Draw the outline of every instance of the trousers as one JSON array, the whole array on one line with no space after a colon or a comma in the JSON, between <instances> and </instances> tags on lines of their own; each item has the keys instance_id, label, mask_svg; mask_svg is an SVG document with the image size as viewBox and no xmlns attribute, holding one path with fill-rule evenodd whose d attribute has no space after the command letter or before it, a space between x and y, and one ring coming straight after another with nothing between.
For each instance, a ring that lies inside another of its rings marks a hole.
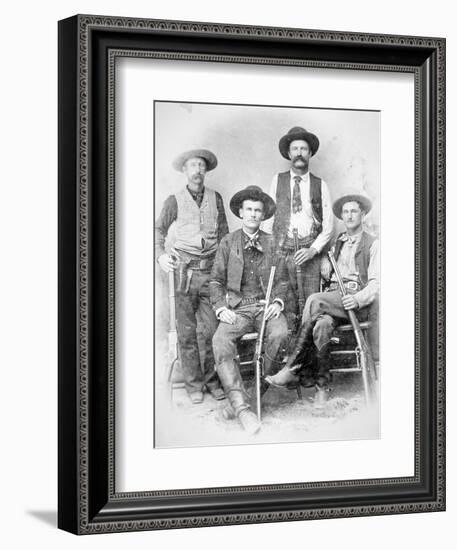
<instances>
[{"instance_id":1,"label":"trousers","mask_svg":"<svg viewBox=\"0 0 457 550\"><path fill-rule=\"evenodd\" d=\"M286 255L286 265L289 279L289 283L287 296L284 313L287 319L288 326L293 332L299 325L301 312L298 311L299 303L299 298L297 282L296 265L293 258L295 252L291 252ZM318 254L311 260L301 265L303 276L303 288L305 303L309 296L320 291L320 268L321 256Z\"/></svg>"},{"instance_id":2,"label":"trousers","mask_svg":"<svg viewBox=\"0 0 457 550\"><path fill-rule=\"evenodd\" d=\"M216 369L225 392L236 414L250 407L249 399L242 380L237 359L237 342L244 334L255 331L259 332L263 314L263 306L258 303L240 306L234 310L236 314L236 320L233 325L221 322L216 331L213 338L213 346ZM285 353L288 338L287 321L282 313L278 318L267 321L265 329L265 348L264 375L271 374L279 369L280 362L278 358Z\"/></svg>"},{"instance_id":3,"label":"trousers","mask_svg":"<svg viewBox=\"0 0 457 550\"><path fill-rule=\"evenodd\" d=\"M316 349L317 359L317 372L315 373L318 384L322 385L328 382L329 376L330 359L328 345L330 342L335 327L342 322L350 320L348 315L342 304L341 295L339 290L324 292L319 292L311 295L306 301L303 313L301 333L303 334L305 342L304 347L304 353L310 352L308 347L312 336L312 341ZM357 311L357 318L361 321L366 320L368 313L368 308L363 308Z\"/></svg>"},{"instance_id":4,"label":"trousers","mask_svg":"<svg viewBox=\"0 0 457 550\"><path fill-rule=\"evenodd\" d=\"M182 370L187 393L193 393L197 391L203 391L205 385L212 388L219 387L220 383L215 374L206 384L205 381L214 370L214 358L212 346L212 338L217 328L217 320L209 300L209 285L210 270L194 270L192 276L188 290L178 288L178 275L175 270L176 306L176 322L177 336L181 357ZM200 359L200 350L204 356L203 365ZM203 350L199 349L199 339Z\"/></svg>"}]
</instances>

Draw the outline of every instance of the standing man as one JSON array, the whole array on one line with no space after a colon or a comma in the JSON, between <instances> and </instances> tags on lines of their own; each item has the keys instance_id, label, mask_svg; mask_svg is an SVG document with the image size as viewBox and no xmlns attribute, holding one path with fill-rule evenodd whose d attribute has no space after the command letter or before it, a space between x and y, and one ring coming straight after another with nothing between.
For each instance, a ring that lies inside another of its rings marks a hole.
<instances>
[{"instance_id":1,"label":"standing man","mask_svg":"<svg viewBox=\"0 0 457 550\"><path fill-rule=\"evenodd\" d=\"M301 313L298 309L299 297L297 274L297 266L301 267L302 277L303 304L309 295L320 290L320 262L321 252L330 240L333 228L333 218L328 187L322 179L309 172L309 164L311 157L315 155L319 147L318 137L301 127L294 127L279 140L279 149L282 156L290 161L290 170L274 175L269 194L276 200L277 209L273 220L263 226L264 230L272 233L277 241L285 240L286 262L289 279L289 291L285 308L289 329L293 330L301 323ZM298 238L298 251L295 252L294 233Z\"/></svg>"},{"instance_id":2,"label":"standing man","mask_svg":"<svg viewBox=\"0 0 457 550\"><path fill-rule=\"evenodd\" d=\"M371 202L367 197L357 194L350 194L342 197L333 204L334 214L343 221L346 228L345 232L339 235L332 250L348 294L342 298L338 286L337 280L327 257L322 261L322 274L327 283L325 291L313 294L307 299L304 310L303 321L298 341L303 344L293 353L285 367L275 375L267 378L267 382L278 387L301 381L298 374L302 364L294 365L298 360L299 355L307 356L315 352L317 359L315 375L316 393L315 404L320 406L327 400L329 387L330 349L330 342L335 325L348 321L347 310L354 310L360 322L366 320L370 314L370 310L376 308L379 294L379 240L363 230L364 215L371 210Z\"/></svg>"},{"instance_id":3,"label":"standing man","mask_svg":"<svg viewBox=\"0 0 457 550\"><path fill-rule=\"evenodd\" d=\"M271 267L278 256L273 237L259 229L262 220L270 218L275 213L275 202L257 186L249 186L236 194L230 200L230 207L233 213L242 220L242 228L224 237L221 241L211 275L210 288L211 299L217 318L221 321L213 338L213 345L216 364L216 369L230 403L243 428L249 433L256 433L260 428L255 414L251 411L248 397L241 377L237 360L237 341L246 333L259 330L264 312L264 307ZM282 313L287 291L287 277L283 260L277 266L270 302L266 311L265 348L265 359L264 368L266 375L274 372L279 364L276 360L285 350L287 342L287 322Z\"/></svg>"},{"instance_id":4,"label":"standing man","mask_svg":"<svg viewBox=\"0 0 457 550\"><path fill-rule=\"evenodd\" d=\"M166 272L174 270L175 278L177 334L186 389L193 405L203 402L203 392L206 387L217 400L225 397L216 375L208 381L208 376L214 368L214 359L212 349L212 337L216 329L217 322L209 300L209 278L219 241L229 232L221 194L203 185L206 174L217 166L217 157L211 152L204 149L195 149L181 154L173 161L173 167L185 176L187 185L179 192L167 198L155 227L155 239L156 257L161 268ZM205 344L205 357L202 371L197 338L197 316ZM170 255L165 250L165 242L169 229L175 221L175 239Z\"/></svg>"}]
</instances>

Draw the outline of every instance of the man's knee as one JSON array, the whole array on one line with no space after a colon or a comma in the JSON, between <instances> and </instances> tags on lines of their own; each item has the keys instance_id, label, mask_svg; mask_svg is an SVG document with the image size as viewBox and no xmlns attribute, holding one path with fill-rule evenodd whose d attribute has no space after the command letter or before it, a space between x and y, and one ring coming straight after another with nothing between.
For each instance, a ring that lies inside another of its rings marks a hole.
<instances>
[{"instance_id":1,"label":"man's knee","mask_svg":"<svg viewBox=\"0 0 457 550\"><path fill-rule=\"evenodd\" d=\"M268 338L273 341L281 342L287 339L288 335L288 330L287 321L284 315L280 315L277 319L273 319L269 321L268 328Z\"/></svg>"},{"instance_id":2,"label":"man's knee","mask_svg":"<svg viewBox=\"0 0 457 550\"><path fill-rule=\"evenodd\" d=\"M305 306L303 311L302 322L314 320L318 314L319 315L322 309L322 305L321 294L323 293L313 293L306 299Z\"/></svg>"},{"instance_id":3,"label":"man's knee","mask_svg":"<svg viewBox=\"0 0 457 550\"><path fill-rule=\"evenodd\" d=\"M335 326L335 322L333 318L329 315L321 315L317 320L314 326L313 331L313 339L315 343L317 348L319 349L330 340L332 334Z\"/></svg>"},{"instance_id":4,"label":"man's knee","mask_svg":"<svg viewBox=\"0 0 457 550\"><path fill-rule=\"evenodd\" d=\"M229 358L233 358L234 353L236 353L236 345L233 337L225 331L222 322L214 334L212 341L214 355L216 361L221 361Z\"/></svg>"}]
</instances>

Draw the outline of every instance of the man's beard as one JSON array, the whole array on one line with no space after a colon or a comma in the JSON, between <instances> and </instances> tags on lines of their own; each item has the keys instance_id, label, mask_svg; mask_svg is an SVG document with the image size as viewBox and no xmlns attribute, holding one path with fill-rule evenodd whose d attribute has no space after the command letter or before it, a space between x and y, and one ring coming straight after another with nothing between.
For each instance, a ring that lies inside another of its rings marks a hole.
<instances>
[{"instance_id":1,"label":"man's beard","mask_svg":"<svg viewBox=\"0 0 457 550\"><path fill-rule=\"evenodd\" d=\"M193 183L202 183L204 180L204 176L200 174L196 174L192 176L191 179Z\"/></svg>"}]
</instances>

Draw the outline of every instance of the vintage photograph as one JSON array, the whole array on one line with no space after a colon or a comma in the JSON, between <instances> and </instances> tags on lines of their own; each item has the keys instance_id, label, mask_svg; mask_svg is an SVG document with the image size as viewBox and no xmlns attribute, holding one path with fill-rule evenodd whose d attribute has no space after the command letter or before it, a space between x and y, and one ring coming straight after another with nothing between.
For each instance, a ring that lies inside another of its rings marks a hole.
<instances>
[{"instance_id":1,"label":"vintage photograph","mask_svg":"<svg viewBox=\"0 0 457 550\"><path fill-rule=\"evenodd\" d=\"M380 275L381 113L377 111L305 107L154 101L154 320L154 447L159 448L363 439L380 438L380 380L382 373L379 331Z\"/></svg>"}]
</instances>

